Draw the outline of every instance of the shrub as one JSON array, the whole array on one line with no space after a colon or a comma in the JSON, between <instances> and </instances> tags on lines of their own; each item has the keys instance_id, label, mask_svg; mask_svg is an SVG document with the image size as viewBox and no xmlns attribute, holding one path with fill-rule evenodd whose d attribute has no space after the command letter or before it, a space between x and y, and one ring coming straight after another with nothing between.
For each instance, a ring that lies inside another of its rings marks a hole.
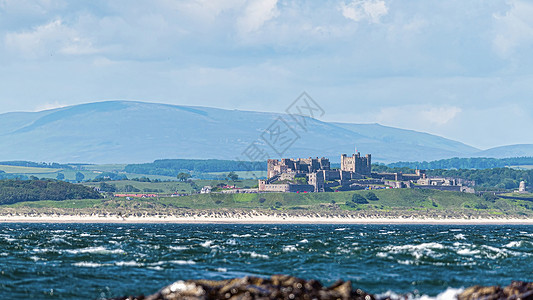
<instances>
[{"instance_id":1,"label":"shrub","mask_svg":"<svg viewBox=\"0 0 533 300\"><path fill-rule=\"evenodd\" d=\"M367 199L371 201L377 201L380 199L374 194L376 193L370 192L366 194L366 199Z\"/></svg>"},{"instance_id":2,"label":"shrub","mask_svg":"<svg viewBox=\"0 0 533 300\"><path fill-rule=\"evenodd\" d=\"M366 198L358 194L354 194L351 201L356 204L367 204L369 203Z\"/></svg>"}]
</instances>

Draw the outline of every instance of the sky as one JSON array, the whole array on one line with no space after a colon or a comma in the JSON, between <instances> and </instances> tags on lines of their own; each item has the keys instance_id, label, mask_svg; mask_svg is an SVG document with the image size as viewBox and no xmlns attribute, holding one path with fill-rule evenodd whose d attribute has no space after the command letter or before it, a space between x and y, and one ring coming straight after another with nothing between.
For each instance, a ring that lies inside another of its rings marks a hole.
<instances>
[{"instance_id":1,"label":"sky","mask_svg":"<svg viewBox=\"0 0 533 300\"><path fill-rule=\"evenodd\" d=\"M258 111L283 112L304 90L326 111L320 119L326 121L361 123L374 123L432 133L483 149L510 144L533 144L533 1L463 0L335 0L317 1L253 0L140 1L124 0L0 0L0 113L16 111L35 111L104 100L128 100Z\"/></svg>"}]
</instances>

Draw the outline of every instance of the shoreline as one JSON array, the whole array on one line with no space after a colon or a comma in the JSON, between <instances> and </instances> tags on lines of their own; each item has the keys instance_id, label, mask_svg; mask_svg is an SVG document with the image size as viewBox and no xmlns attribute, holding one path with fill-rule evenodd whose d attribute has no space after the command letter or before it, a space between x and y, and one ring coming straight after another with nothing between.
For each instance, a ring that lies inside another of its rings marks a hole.
<instances>
[{"instance_id":1,"label":"shoreline","mask_svg":"<svg viewBox=\"0 0 533 300\"><path fill-rule=\"evenodd\" d=\"M156 216L144 217L130 216L126 217L114 216L78 215L66 215L12 216L0 215L0 223L88 223L131 224L305 224L340 225L344 224L363 225L369 224L384 225L399 225L403 224L408 225L533 225L533 219L505 218L446 219L426 218L360 217L353 218L329 216L322 217L287 216L265 215L259 215L234 217L190 216Z\"/></svg>"}]
</instances>

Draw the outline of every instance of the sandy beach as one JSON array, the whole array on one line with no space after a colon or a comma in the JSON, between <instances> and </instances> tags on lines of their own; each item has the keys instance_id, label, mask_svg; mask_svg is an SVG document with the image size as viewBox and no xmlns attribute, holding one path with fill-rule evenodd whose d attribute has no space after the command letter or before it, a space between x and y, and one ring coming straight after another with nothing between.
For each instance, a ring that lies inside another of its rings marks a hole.
<instances>
[{"instance_id":1,"label":"sandy beach","mask_svg":"<svg viewBox=\"0 0 533 300\"><path fill-rule=\"evenodd\" d=\"M444 219L428 218L366 217L341 217L328 215L324 216L304 216L248 214L244 215L222 216L207 215L171 216L144 216L140 217L134 216L123 217L119 216L77 215L50 215L20 216L6 215L0 216L0 223L139 223L165 223L188 224L211 224L215 223L224 224L418 224L437 225L441 224L458 225L488 225L492 224L497 225L533 225L533 219L505 218L483 218L461 219L448 218Z\"/></svg>"}]
</instances>

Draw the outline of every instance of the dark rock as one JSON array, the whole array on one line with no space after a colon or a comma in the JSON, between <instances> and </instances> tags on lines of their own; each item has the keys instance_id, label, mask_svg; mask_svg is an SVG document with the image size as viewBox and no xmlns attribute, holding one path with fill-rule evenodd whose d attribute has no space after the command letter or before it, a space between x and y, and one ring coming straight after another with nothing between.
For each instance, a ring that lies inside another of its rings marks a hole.
<instances>
[{"instance_id":1,"label":"dark rock","mask_svg":"<svg viewBox=\"0 0 533 300\"><path fill-rule=\"evenodd\" d=\"M162 289L155 294L148 296L127 297L117 298L111 300L212 300L272 300L276 299L299 300L376 300L376 296L367 293L360 289L353 289L350 281L338 281L329 287L325 287L315 280L304 280L299 278L283 275L275 275L270 278L248 277L218 281L206 280L198 280L178 281ZM533 283L514 281L509 286L502 288L498 286L485 287L481 286L474 286L466 289L457 296L457 300L533 300ZM412 299L412 295L395 296L396 299ZM391 300L387 298L381 298L377 300Z\"/></svg>"},{"instance_id":2,"label":"dark rock","mask_svg":"<svg viewBox=\"0 0 533 300\"><path fill-rule=\"evenodd\" d=\"M178 281L164 288L155 294L148 296L114 298L113 300L189 300L215 299L234 300L243 300L262 299L266 300L275 299L298 300L346 300L350 299L359 300L376 300L373 296L360 290L353 290L350 282L339 281L329 287L323 287L317 280L311 280L307 281L299 278L283 275L275 275L268 279L255 277L247 277L221 281L199 280Z\"/></svg>"},{"instance_id":3,"label":"dark rock","mask_svg":"<svg viewBox=\"0 0 533 300\"><path fill-rule=\"evenodd\" d=\"M462 293L457 296L458 300L476 300L480 299L487 300L533 300L533 283L529 283L518 281L513 281L510 285L502 289L501 287L497 286L484 287L480 286L475 286L465 289Z\"/></svg>"}]
</instances>

